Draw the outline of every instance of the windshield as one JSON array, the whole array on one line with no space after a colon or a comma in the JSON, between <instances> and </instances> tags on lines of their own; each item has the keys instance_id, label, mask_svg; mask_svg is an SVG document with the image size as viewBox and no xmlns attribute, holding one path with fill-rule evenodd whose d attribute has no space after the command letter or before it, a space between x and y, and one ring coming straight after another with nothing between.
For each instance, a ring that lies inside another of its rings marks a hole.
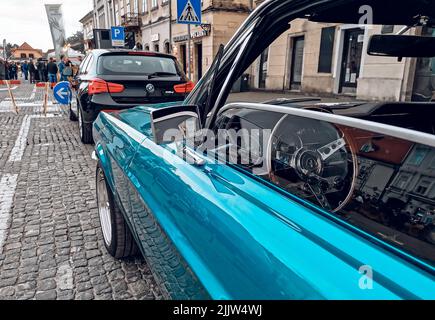
<instances>
[{"instance_id":1,"label":"windshield","mask_svg":"<svg viewBox=\"0 0 435 320\"><path fill-rule=\"evenodd\" d=\"M175 60L171 58L154 56L124 55L108 55L106 56L100 56L98 64L98 73L105 75L155 75L162 76L179 75L180 73Z\"/></svg>"}]
</instances>

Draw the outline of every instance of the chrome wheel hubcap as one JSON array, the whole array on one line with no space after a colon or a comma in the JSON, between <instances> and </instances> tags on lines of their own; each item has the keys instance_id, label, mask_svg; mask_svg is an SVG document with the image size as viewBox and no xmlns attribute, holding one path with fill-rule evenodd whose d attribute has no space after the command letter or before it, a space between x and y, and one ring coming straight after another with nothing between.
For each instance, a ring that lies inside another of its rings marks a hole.
<instances>
[{"instance_id":1,"label":"chrome wheel hubcap","mask_svg":"<svg viewBox=\"0 0 435 320\"><path fill-rule=\"evenodd\" d=\"M111 216L109 200L105 181L103 173L101 168L98 173L97 184L97 188L98 208L102 231L104 240L107 246L111 246L112 237L112 233Z\"/></svg>"}]
</instances>

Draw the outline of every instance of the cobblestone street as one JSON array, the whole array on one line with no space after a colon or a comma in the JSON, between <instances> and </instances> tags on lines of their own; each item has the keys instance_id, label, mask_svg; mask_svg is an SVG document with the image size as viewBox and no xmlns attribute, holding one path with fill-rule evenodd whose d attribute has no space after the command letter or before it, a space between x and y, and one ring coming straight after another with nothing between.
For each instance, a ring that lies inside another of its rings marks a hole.
<instances>
[{"instance_id":1,"label":"cobblestone street","mask_svg":"<svg viewBox=\"0 0 435 320\"><path fill-rule=\"evenodd\" d=\"M108 255L102 240L95 197L95 162L91 159L92 146L85 146L80 142L76 123L69 120L67 111L50 101L46 118L42 112L43 90L28 84L17 86L13 91L19 105L19 114L15 115L7 90L0 86L0 299L159 299L160 294L152 275L143 260L118 261Z\"/></svg>"}]
</instances>

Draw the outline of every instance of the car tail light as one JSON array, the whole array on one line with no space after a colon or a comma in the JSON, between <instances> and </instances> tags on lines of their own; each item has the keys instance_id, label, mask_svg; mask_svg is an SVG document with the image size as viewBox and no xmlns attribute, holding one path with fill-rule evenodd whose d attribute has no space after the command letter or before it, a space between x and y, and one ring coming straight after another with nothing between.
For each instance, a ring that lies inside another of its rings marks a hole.
<instances>
[{"instance_id":1,"label":"car tail light","mask_svg":"<svg viewBox=\"0 0 435 320\"><path fill-rule=\"evenodd\" d=\"M91 80L88 89L88 94L90 95L104 93L119 93L123 92L125 88L123 85L104 81L105 80L99 79L95 79Z\"/></svg>"},{"instance_id":2,"label":"car tail light","mask_svg":"<svg viewBox=\"0 0 435 320\"><path fill-rule=\"evenodd\" d=\"M188 82L183 84L175 85L174 87L174 91L177 93L189 93L194 89L195 85L195 83L191 81Z\"/></svg>"}]
</instances>

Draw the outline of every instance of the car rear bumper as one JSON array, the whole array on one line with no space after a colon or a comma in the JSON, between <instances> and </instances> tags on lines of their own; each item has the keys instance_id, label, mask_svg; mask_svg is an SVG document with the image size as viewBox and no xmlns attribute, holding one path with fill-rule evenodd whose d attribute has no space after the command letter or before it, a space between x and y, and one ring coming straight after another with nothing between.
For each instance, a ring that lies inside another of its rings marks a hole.
<instances>
[{"instance_id":1,"label":"car rear bumper","mask_svg":"<svg viewBox=\"0 0 435 320\"><path fill-rule=\"evenodd\" d=\"M109 94L99 94L91 97L89 102L86 107L82 107L83 121L85 123L93 123L96 119L101 111L108 110L116 110L114 111L129 109L137 106L151 104L167 102L171 102L184 101L185 96L163 97L160 99L156 98L152 101L148 101L145 98L142 103L138 100L136 103L122 104L115 102Z\"/></svg>"}]
</instances>

